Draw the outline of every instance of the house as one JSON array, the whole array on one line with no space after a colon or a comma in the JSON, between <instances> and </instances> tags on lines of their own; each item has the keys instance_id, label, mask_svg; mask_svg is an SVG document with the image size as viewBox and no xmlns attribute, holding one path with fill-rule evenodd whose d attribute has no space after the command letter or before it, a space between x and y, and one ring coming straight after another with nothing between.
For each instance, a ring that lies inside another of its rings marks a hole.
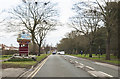
<instances>
[{"instance_id":1,"label":"house","mask_svg":"<svg viewBox=\"0 0 120 79\"><path fill-rule=\"evenodd\" d=\"M0 50L18 50L20 48L12 46L7 46L3 44L0 44Z\"/></svg>"}]
</instances>

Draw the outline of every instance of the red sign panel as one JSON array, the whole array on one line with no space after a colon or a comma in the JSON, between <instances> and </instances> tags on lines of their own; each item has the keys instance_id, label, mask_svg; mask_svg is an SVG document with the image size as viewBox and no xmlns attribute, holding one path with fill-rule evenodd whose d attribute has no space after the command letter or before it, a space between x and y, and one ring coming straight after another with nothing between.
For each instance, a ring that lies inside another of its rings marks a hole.
<instances>
[{"instance_id":1,"label":"red sign panel","mask_svg":"<svg viewBox=\"0 0 120 79\"><path fill-rule=\"evenodd\" d=\"M19 53L28 53L28 47L19 47Z\"/></svg>"}]
</instances>

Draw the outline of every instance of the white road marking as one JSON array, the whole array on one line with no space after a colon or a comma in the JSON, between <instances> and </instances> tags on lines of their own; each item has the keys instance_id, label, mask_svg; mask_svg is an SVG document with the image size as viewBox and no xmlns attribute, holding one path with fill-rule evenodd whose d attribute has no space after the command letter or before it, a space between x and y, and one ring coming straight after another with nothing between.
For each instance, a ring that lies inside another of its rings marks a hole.
<instances>
[{"instance_id":1,"label":"white road marking","mask_svg":"<svg viewBox=\"0 0 120 79\"><path fill-rule=\"evenodd\" d=\"M32 79L34 77L43 66L47 60L48 59L46 59L39 68L32 76Z\"/></svg>"},{"instance_id":2,"label":"white road marking","mask_svg":"<svg viewBox=\"0 0 120 79\"><path fill-rule=\"evenodd\" d=\"M107 76L112 77L113 77L113 76L101 71L98 71L101 73Z\"/></svg>"},{"instance_id":3,"label":"white road marking","mask_svg":"<svg viewBox=\"0 0 120 79\"><path fill-rule=\"evenodd\" d=\"M88 73L96 77L113 77L113 76L101 71L87 71Z\"/></svg>"},{"instance_id":4,"label":"white road marking","mask_svg":"<svg viewBox=\"0 0 120 79\"><path fill-rule=\"evenodd\" d=\"M75 63L71 60L70 63L73 64Z\"/></svg>"},{"instance_id":5,"label":"white road marking","mask_svg":"<svg viewBox=\"0 0 120 79\"><path fill-rule=\"evenodd\" d=\"M72 58L76 58L78 57L67 55L65 55Z\"/></svg>"},{"instance_id":6,"label":"white road marking","mask_svg":"<svg viewBox=\"0 0 120 79\"><path fill-rule=\"evenodd\" d=\"M83 68L85 66L79 66L81 65L77 66L74 66L78 68Z\"/></svg>"},{"instance_id":7,"label":"white road marking","mask_svg":"<svg viewBox=\"0 0 120 79\"><path fill-rule=\"evenodd\" d=\"M95 70L95 69L89 66L84 66L91 70Z\"/></svg>"},{"instance_id":8,"label":"white road marking","mask_svg":"<svg viewBox=\"0 0 120 79\"><path fill-rule=\"evenodd\" d=\"M64 57L66 61L68 59Z\"/></svg>"},{"instance_id":9,"label":"white road marking","mask_svg":"<svg viewBox=\"0 0 120 79\"><path fill-rule=\"evenodd\" d=\"M91 73L92 76L97 77L95 74Z\"/></svg>"},{"instance_id":10,"label":"white road marking","mask_svg":"<svg viewBox=\"0 0 120 79\"><path fill-rule=\"evenodd\" d=\"M40 64L39 65L28 77L29 79L29 77L33 78L42 67L44 65L48 58L47 58Z\"/></svg>"},{"instance_id":11,"label":"white road marking","mask_svg":"<svg viewBox=\"0 0 120 79\"><path fill-rule=\"evenodd\" d=\"M94 71L87 71L88 73L95 77L99 77L97 75L93 73ZM95 71L95 72L96 72L97 71Z\"/></svg>"},{"instance_id":12,"label":"white road marking","mask_svg":"<svg viewBox=\"0 0 120 79\"><path fill-rule=\"evenodd\" d=\"M79 63L80 65L84 65L85 64Z\"/></svg>"},{"instance_id":13,"label":"white road marking","mask_svg":"<svg viewBox=\"0 0 120 79\"><path fill-rule=\"evenodd\" d=\"M76 60L75 63L78 63Z\"/></svg>"},{"instance_id":14,"label":"white road marking","mask_svg":"<svg viewBox=\"0 0 120 79\"><path fill-rule=\"evenodd\" d=\"M75 67L80 68L84 68L84 64L80 63L77 64L80 64L75 66Z\"/></svg>"}]
</instances>

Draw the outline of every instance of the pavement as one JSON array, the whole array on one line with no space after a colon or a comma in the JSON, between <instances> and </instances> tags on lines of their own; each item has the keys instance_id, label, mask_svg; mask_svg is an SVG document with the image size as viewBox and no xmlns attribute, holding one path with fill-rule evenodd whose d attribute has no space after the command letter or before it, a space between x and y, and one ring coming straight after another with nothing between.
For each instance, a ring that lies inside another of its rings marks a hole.
<instances>
[{"instance_id":1,"label":"pavement","mask_svg":"<svg viewBox=\"0 0 120 79\"><path fill-rule=\"evenodd\" d=\"M1 76L4 77L17 77L21 74L27 70L24 68L7 68L5 69L0 69L1 71Z\"/></svg>"}]
</instances>

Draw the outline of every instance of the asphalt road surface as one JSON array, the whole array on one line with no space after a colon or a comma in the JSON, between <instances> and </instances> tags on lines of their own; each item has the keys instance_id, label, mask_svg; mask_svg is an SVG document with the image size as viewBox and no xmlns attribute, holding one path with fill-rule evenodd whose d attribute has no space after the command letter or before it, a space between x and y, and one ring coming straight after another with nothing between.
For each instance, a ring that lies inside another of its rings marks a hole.
<instances>
[{"instance_id":1,"label":"asphalt road surface","mask_svg":"<svg viewBox=\"0 0 120 79\"><path fill-rule=\"evenodd\" d=\"M73 61L78 61L76 62L81 63L87 66L91 67L96 71L104 72L105 73L112 76L113 77L119 77L120 75L119 71L120 67L108 64L104 63L97 62L85 59L72 56L68 55L64 55L64 58L69 59Z\"/></svg>"},{"instance_id":2,"label":"asphalt road surface","mask_svg":"<svg viewBox=\"0 0 120 79\"><path fill-rule=\"evenodd\" d=\"M92 77L89 73L81 69L76 67L72 64L64 59L64 57L59 55L50 55L47 61L46 62L43 66L34 77Z\"/></svg>"},{"instance_id":3,"label":"asphalt road surface","mask_svg":"<svg viewBox=\"0 0 120 79\"><path fill-rule=\"evenodd\" d=\"M120 67L104 63L97 62L85 59L72 56L68 55L50 55L45 63L38 71L34 76L35 77L90 77L88 78L92 77L90 78L95 77L116 77L118 78L119 77L118 68Z\"/></svg>"}]
</instances>

